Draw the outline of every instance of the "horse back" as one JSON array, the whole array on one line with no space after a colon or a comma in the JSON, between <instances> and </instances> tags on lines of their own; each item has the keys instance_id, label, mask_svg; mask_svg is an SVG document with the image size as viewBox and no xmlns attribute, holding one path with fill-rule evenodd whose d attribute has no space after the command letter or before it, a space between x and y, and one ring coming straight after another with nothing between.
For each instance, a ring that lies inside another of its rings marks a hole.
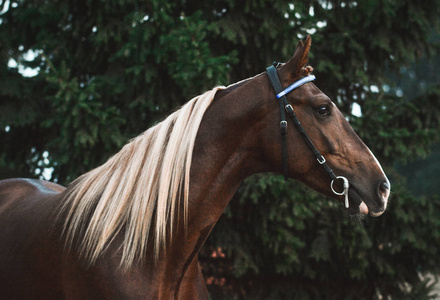
<instances>
[{"instance_id":1,"label":"horse back","mask_svg":"<svg viewBox=\"0 0 440 300\"><path fill-rule=\"evenodd\" d=\"M56 288L60 283L57 274L61 266L61 247L59 241L59 233L54 225L56 218L56 211L59 204L60 194L65 188L57 184L39 180L29 179L11 179L0 181L0 295L6 299L25 299L30 298L37 299L62 298L62 295L57 292L62 290ZM47 286L50 281L51 287Z\"/></svg>"}]
</instances>

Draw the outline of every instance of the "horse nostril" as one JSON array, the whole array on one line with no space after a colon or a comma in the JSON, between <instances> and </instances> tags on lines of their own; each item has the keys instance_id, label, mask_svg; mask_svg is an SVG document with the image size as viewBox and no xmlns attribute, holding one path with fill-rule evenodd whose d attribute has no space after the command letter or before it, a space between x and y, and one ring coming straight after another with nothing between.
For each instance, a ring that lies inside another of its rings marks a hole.
<instances>
[{"instance_id":1,"label":"horse nostril","mask_svg":"<svg viewBox=\"0 0 440 300\"><path fill-rule=\"evenodd\" d=\"M379 187L379 194L385 202L388 198L390 193L390 185L388 181L385 181L381 183Z\"/></svg>"},{"instance_id":2,"label":"horse nostril","mask_svg":"<svg viewBox=\"0 0 440 300\"><path fill-rule=\"evenodd\" d=\"M388 182L382 182L381 187L381 189L386 190L390 190L390 186Z\"/></svg>"}]
</instances>

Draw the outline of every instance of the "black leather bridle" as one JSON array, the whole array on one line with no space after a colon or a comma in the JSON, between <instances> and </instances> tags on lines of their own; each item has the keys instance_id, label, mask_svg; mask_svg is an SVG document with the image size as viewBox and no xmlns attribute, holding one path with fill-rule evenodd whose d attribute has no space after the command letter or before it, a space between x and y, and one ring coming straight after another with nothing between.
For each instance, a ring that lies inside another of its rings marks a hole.
<instances>
[{"instance_id":1,"label":"black leather bridle","mask_svg":"<svg viewBox=\"0 0 440 300\"><path fill-rule=\"evenodd\" d=\"M338 195L345 195L345 207L349 208L348 196L349 182L344 176L336 176L333 171L328 165L324 157L315 146L299 121L292 107L287 101L286 94L306 83L310 82L316 79L314 75L309 75L300 79L285 89L283 89L275 66L279 64L274 62L274 65L270 66L266 69L269 80L276 94L277 99L279 100L281 118L280 125L280 129L282 141L282 150L283 174L286 181L288 177L287 143L287 126L286 113L290 117L301 134L305 142L316 158L318 162L326 171L332 180L331 183L331 188L334 193ZM343 185L344 189L343 192L337 192L332 185L339 179L344 181Z\"/></svg>"}]
</instances>

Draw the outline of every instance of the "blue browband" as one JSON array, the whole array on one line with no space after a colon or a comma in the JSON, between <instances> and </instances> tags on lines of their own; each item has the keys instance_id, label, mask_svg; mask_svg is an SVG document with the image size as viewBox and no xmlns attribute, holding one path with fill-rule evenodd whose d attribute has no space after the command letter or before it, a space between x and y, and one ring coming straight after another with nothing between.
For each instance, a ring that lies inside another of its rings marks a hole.
<instances>
[{"instance_id":1,"label":"blue browband","mask_svg":"<svg viewBox=\"0 0 440 300\"><path fill-rule=\"evenodd\" d=\"M291 85L275 96L279 99L287 94L293 90L299 87L304 84L315 80L317 78L313 75L309 75L295 82Z\"/></svg>"}]
</instances>

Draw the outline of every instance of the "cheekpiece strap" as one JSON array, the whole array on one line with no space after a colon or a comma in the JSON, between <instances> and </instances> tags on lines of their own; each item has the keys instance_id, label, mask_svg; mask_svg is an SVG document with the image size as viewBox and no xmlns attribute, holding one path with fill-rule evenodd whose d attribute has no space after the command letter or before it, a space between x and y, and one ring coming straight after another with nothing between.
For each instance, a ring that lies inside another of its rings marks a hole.
<instances>
[{"instance_id":1,"label":"cheekpiece strap","mask_svg":"<svg viewBox=\"0 0 440 300\"><path fill-rule=\"evenodd\" d=\"M287 100L285 96L281 96L281 100L279 101L280 109L280 129L282 141L282 157L283 171L284 179L288 181L288 173L287 150L287 122L285 112L285 105L287 104ZM267 73L270 83L276 94L281 93L283 89L279 79L277 71L275 66L279 64L275 63L266 69Z\"/></svg>"}]
</instances>

